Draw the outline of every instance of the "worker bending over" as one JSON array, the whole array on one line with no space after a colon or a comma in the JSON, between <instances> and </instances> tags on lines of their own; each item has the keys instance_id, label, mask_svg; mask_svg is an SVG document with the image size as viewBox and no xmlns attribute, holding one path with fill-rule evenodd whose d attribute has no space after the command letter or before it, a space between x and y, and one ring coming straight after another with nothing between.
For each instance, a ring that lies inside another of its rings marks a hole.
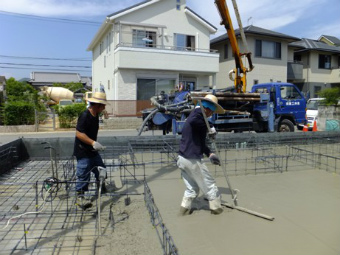
<instances>
[{"instance_id":1,"label":"worker bending over","mask_svg":"<svg viewBox=\"0 0 340 255\"><path fill-rule=\"evenodd\" d=\"M202 103L203 108L202 110L198 104L190 114L185 123L182 132L182 136L181 140L177 165L181 170L181 174L186 187L182 201L180 211L180 215L186 215L191 213L191 206L194 199L198 196L200 191L202 192L205 197L209 202L209 207L212 214L219 214L223 212L221 205L221 197L215 181L202 159L204 153L214 165L220 165L220 160L210 149L206 144L206 138L208 129L202 111L205 112L206 117L210 117L214 113L224 113L223 108L218 103L216 96L212 95L206 95L205 97L200 99Z\"/></svg>"}]
</instances>

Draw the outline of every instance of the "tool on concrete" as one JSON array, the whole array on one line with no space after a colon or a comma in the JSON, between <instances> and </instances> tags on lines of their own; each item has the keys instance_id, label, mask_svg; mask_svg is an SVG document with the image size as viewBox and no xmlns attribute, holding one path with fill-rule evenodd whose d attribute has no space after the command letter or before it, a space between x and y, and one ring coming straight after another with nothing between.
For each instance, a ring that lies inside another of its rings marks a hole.
<instances>
[{"instance_id":1,"label":"tool on concrete","mask_svg":"<svg viewBox=\"0 0 340 255\"><path fill-rule=\"evenodd\" d=\"M99 175L99 179L100 183L99 182L98 197L97 209L98 211L98 234L101 235L102 235L101 228L101 215L100 217L101 209L101 192L102 186L105 180L107 174L106 169L106 168L98 166Z\"/></svg>"},{"instance_id":2,"label":"tool on concrete","mask_svg":"<svg viewBox=\"0 0 340 255\"><path fill-rule=\"evenodd\" d=\"M227 203L221 203L221 205L225 206L232 209L236 209L240 211L244 212L272 221L274 220L274 217L265 215L245 208L238 206L237 197L237 191L235 195L235 190L232 188L226 169L222 160L221 160L220 161L220 166L223 171L228 187L229 187L234 205L231 205ZM198 100L206 125L207 125L208 133L213 133L211 130L210 126L201 101L199 98ZM219 157L217 158L222 159L220 157L218 149L214 140L214 136L212 136L211 143L215 151L215 154Z\"/></svg>"}]
</instances>

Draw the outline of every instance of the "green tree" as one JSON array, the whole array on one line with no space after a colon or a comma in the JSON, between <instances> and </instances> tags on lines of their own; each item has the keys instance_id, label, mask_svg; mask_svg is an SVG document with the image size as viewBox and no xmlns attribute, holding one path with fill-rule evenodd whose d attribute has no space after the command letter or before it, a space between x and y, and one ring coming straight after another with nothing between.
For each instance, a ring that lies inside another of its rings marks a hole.
<instances>
[{"instance_id":1,"label":"green tree","mask_svg":"<svg viewBox=\"0 0 340 255\"><path fill-rule=\"evenodd\" d=\"M17 81L12 77L7 80L6 85L6 89L8 100L9 101L28 101L33 103L36 105L38 102L38 92L29 84L25 82L21 82Z\"/></svg>"},{"instance_id":2,"label":"green tree","mask_svg":"<svg viewBox=\"0 0 340 255\"><path fill-rule=\"evenodd\" d=\"M10 101L12 102L7 102L4 106L3 116L3 120L5 125L33 125L35 121L35 115L34 111L35 107L31 102L23 101Z\"/></svg>"},{"instance_id":3,"label":"green tree","mask_svg":"<svg viewBox=\"0 0 340 255\"><path fill-rule=\"evenodd\" d=\"M321 98L325 98L322 102L323 104L328 105L337 105L340 98L340 89L339 87L335 87L333 88L328 88L321 90L318 94Z\"/></svg>"},{"instance_id":4,"label":"green tree","mask_svg":"<svg viewBox=\"0 0 340 255\"><path fill-rule=\"evenodd\" d=\"M68 105L64 107L57 107L56 106L59 119L60 128L66 128L75 127L76 125L77 120L81 113L86 110L86 105L85 103L82 103L78 104Z\"/></svg>"},{"instance_id":5,"label":"green tree","mask_svg":"<svg viewBox=\"0 0 340 255\"><path fill-rule=\"evenodd\" d=\"M26 82L20 82L11 77L6 81L7 103L3 106L2 113L3 123L6 125L30 125L34 124L35 113L34 112L35 109L40 112L46 112L46 108L44 104L44 101L35 88Z\"/></svg>"}]
</instances>

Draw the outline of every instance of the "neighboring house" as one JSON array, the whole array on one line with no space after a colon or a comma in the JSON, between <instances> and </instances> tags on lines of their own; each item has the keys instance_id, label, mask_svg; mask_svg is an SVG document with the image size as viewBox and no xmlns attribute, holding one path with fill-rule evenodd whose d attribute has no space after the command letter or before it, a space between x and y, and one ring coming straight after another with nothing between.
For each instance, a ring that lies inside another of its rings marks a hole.
<instances>
[{"instance_id":1,"label":"neighboring house","mask_svg":"<svg viewBox=\"0 0 340 255\"><path fill-rule=\"evenodd\" d=\"M76 83L82 83L84 86L91 87L91 78L89 77L81 77L79 73L75 73L55 72L31 72L31 79L27 82L30 84L34 87L37 88L45 86L52 86L56 83L65 84L73 82Z\"/></svg>"},{"instance_id":2,"label":"neighboring house","mask_svg":"<svg viewBox=\"0 0 340 255\"><path fill-rule=\"evenodd\" d=\"M244 28L245 35L247 39L248 48L251 53L252 62L255 67L252 71L247 73L247 91L250 91L254 84L270 82L287 82L288 62L293 60L293 54L288 54L288 44L301 39L251 25ZM216 79L217 88L234 87L234 82L229 79L229 71L235 68L235 61L232 52L232 50L227 33L222 35L211 40L211 49L217 50L220 54L219 72ZM239 29L235 29L235 34L239 42L240 53L245 53L242 42ZM248 67L245 58L244 62L247 68Z\"/></svg>"},{"instance_id":3,"label":"neighboring house","mask_svg":"<svg viewBox=\"0 0 340 255\"><path fill-rule=\"evenodd\" d=\"M133 116L145 106L149 106L151 97L163 91L167 93L174 91L181 81L186 89L198 89L209 86L214 86L215 78L218 68L218 53L210 51L210 36L218 30L212 25L186 6L186 0L148 0L107 16L106 20L102 25L90 44L87 50L92 52L93 61L92 68L93 85L94 91L99 91L101 85L104 87L108 100L112 102L105 108L115 116Z\"/></svg>"},{"instance_id":4,"label":"neighboring house","mask_svg":"<svg viewBox=\"0 0 340 255\"><path fill-rule=\"evenodd\" d=\"M295 79L294 76L288 77L288 81L292 82L297 85L306 94L308 93L311 98L316 97L319 91L325 88L340 86L340 47L332 46L321 41L303 38L302 40L290 43L289 46L293 52L295 65L300 65L302 70L302 75L301 79Z\"/></svg>"},{"instance_id":5,"label":"neighboring house","mask_svg":"<svg viewBox=\"0 0 340 255\"><path fill-rule=\"evenodd\" d=\"M323 42L329 45L334 46L340 47L340 39L337 38L337 37L325 35L323 35L319 37L318 41Z\"/></svg>"}]
</instances>

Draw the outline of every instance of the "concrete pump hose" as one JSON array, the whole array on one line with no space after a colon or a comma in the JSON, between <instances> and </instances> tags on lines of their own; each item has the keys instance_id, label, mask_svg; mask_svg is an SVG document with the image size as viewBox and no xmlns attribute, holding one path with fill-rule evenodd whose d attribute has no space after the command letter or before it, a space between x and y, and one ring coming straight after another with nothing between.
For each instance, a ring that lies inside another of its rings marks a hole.
<instances>
[{"instance_id":1,"label":"concrete pump hose","mask_svg":"<svg viewBox=\"0 0 340 255\"><path fill-rule=\"evenodd\" d=\"M160 110L157 108L155 108L145 119L142 124L139 130L138 135L139 136L140 136L143 130L145 125L150 118L153 117L154 114Z\"/></svg>"}]
</instances>

